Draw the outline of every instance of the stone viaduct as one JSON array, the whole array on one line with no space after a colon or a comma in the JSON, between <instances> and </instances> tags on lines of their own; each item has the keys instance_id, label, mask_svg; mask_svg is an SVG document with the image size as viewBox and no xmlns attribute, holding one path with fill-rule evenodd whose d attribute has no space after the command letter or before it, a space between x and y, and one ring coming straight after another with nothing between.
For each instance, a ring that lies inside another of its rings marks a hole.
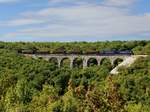
<instances>
[{"instance_id":1,"label":"stone viaduct","mask_svg":"<svg viewBox=\"0 0 150 112\"><path fill-rule=\"evenodd\" d=\"M36 59L39 58L41 58L45 60L50 61L52 59L53 59L57 60L58 66L59 67L60 67L63 60L65 59L69 59L70 61L70 68L73 68L73 64L75 63L75 60L80 58L81 59L82 59L83 68L84 68L88 67L88 63L89 64L91 59L94 59L95 60L97 64L95 64L100 66L102 61L105 59L109 59L111 64L112 64L112 67L117 59L121 59L123 61L130 57L131 56L123 55L108 56L94 55L95 54L89 55L83 55L67 54L26 54L24 55L29 56Z\"/></svg>"}]
</instances>

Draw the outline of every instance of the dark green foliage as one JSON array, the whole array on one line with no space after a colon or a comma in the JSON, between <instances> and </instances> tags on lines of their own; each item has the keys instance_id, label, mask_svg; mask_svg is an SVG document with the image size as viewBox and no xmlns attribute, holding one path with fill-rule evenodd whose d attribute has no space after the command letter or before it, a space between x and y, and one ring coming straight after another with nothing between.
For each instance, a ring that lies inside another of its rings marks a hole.
<instances>
[{"instance_id":1,"label":"dark green foliage","mask_svg":"<svg viewBox=\"0 0 150 112\"><path fill-rule=\"evenodd\" d=\"M118 41L114 42L100 42L90 43L84 42L76 43L78 42L68 43L8 43L0 42L0 112L150 112L150 57L144 58L139 58L131 67L127 68L120 68L120 74L112 76L109 73L112 68L110 61L106 59L103 60L100 66L91 66L85 69L81 69L82 65L80 58L76 60L77 63L73 69L70 70L68 60L63 61L63 67L59 68L56 65L56 60L51 60L51 62L40 59L35 60L29 57L25 57L17 53L17 50L21 49L34 50L40 50L44 51L47 50L51 52L55 51L56 49L61 50L61 49L66 50L65 52L71 53L72 51L85 53L95 50L95 51L104 50L133 50L135 54L150 54L150 45L149 41L143 41L121 42ZM115 64L117 65L122 60L118 60ZM92 60L90 63L94 62Z\"/></svg>"},{"instance_id":2,"label":"dark green foliage","mask_svg":"<svg viewBox=\"0 0 150 112\"><path fill-rule=\"evenodd\" d=\"M88 60L88 67L94 66L98 65L98 63L96 59L91 58L91 59Z\"/></svg>"},{"instance_id":3,"label":"dark green foliage","mask_svg":"<svg viewBox=\"0 0 150 112\"><path fill-rule=\"evenodd\" d=\"M81 58L77 58L74 60L73 67L74 68L83 68L83 60Z\"/></svg>"}]
</instances>

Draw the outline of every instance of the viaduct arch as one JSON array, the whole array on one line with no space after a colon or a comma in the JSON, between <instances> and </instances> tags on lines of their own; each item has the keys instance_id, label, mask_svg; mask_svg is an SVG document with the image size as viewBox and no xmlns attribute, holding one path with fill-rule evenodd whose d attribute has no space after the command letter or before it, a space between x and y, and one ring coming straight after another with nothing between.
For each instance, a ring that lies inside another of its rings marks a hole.
<instances>
[{"instance_id":1,"label":"viaduct arch","mask_svg":"<svg viewBox=\"0 0 150 112\"><path fill-rule=\"evenodd\" d=\"M28 56L38 59L36 58L40 58L39 57L46 60L50 62L53 61L59 66L57 67L61 67L63 65L63 61L66 59L70 60L69 61L69 65L71 69L72 68L77 67L78 64L80 67L81 69L81 67L84 68L91 66L97 65L99 66L103 63L104 59L105 59L109 60L111 65L114 67L118 65L119 63L123 61L129 57L131 56L122 55L110 56L109 56L93 55L95 54L91 55L76 55L70 54L72 55L60 54L44 54L46 55L42 54L26 54L24 55ZM81 60L78 60L79 59Z\"/></svg>"}]
</instances>

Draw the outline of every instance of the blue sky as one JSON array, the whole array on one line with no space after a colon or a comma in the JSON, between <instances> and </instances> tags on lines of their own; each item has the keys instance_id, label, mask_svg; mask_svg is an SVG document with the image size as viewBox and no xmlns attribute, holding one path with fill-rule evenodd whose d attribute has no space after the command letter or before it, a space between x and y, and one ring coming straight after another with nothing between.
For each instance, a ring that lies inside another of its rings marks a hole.
<instances>
[{"instance_id":1,"label":"blue sky","mask_svg":"<svg viewBox=\"0 0 150 112\"><path fill-rule=\"evenodd\" d=\"M101 41L110 40L108 41L115 40L150 40L150 0L0 0L0 41Z\"/></svg>"}]
</instances>

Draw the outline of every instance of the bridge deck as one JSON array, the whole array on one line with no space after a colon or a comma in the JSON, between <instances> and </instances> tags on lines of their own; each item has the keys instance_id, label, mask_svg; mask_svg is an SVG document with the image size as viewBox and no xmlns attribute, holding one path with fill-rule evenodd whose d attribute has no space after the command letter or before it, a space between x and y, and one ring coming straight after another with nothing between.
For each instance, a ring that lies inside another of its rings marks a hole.
<instances>
[{"instance_id":1,"label":"bridge deck","mask_svg":"<svg viewBox=\"0 0 150 112\"><path fill-rule=\"evenodd\" d=\"M133 63L137 58L142 57L146 57L149 55L104 55L106 56L102 55L93 54L85 55L69 54L24 54L25 56L29 56L35 58L37 58L41 57L46 60L48 61L52 58L56 58L58 62L58 65L60 68L62 60L66 58L70 59L70 66L72 69L74 61L77 58L82 58L83 60L83 68L88 67L88 63L91 58L95 58L97 61L97 62L99 66L103 58L107 58L110 59L112 66L113 66L115 61L119 58L123 60L123 62L121 63L111 71L111 74L117 74L118 72L118 68L121 66L127 66Z\"/></svg>"}]
</instances>

